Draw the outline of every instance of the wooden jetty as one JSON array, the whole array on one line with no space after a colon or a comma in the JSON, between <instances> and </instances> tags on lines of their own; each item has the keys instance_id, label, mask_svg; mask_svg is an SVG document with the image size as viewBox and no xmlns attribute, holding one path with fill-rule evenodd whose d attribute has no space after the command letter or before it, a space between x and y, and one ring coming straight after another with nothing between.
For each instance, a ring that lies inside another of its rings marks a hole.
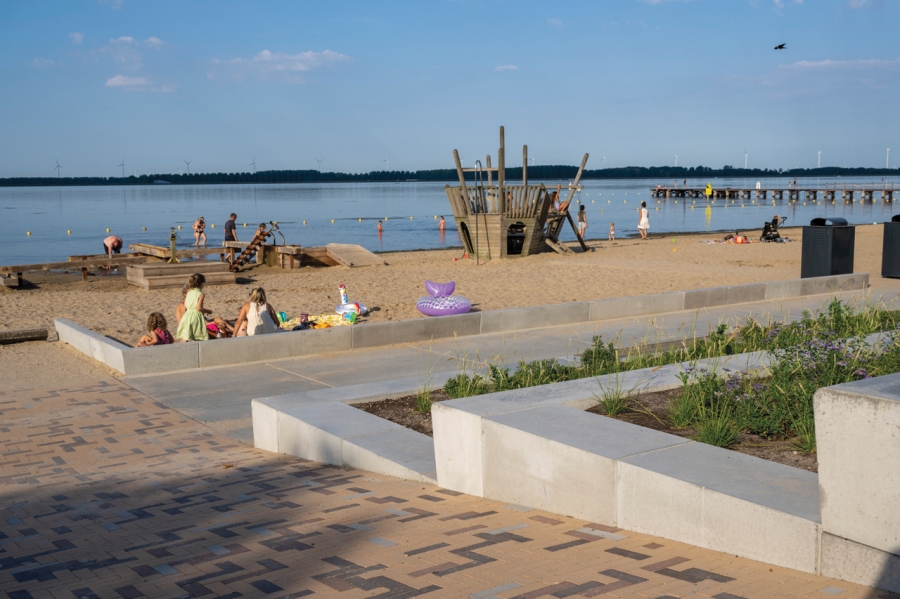
<instances>
[{"instance_id":1,"label":"wooden jetty","mask_svg":"<svg viewBox=\"0 0 900 599\"><path fill-rule=\"evenodd\" d=\"M850 184L828 184L823 188L803 188L799 187L775 188L739 188L725 187L712 189L711 199L766 199L770 197L774 200L780 200L786 198L791 201L798 201L802 198L808 200L817 200L820 193L825 201L834 201L839 194L843 201L854 201L856 194L864 201L874 201L876 193L882 201L892 202L894 194L900 192L900 188L895 188L893 182L889 185L865 184L858 185ZM706 199L706 187L696 188L692 187L674 188L663 187L650 189L650 196L657 198L691 198Z\"/></svg>"},{"instance_id":2,"label":"wooden jetty","mask_svg":"<svg viewBox=\"0 0 900 599\"><path fill-rule=\"evenodd\" d=\"M500 146L498 152L498 166L492 169L490 156L486 156L486 165L463 169L456 149L453 153L460 185L444 187L467 253L479 260L518 258L550 249L566 255L571 251L559 241L559 235L566 222L570 224L583 251L587 251L587 247L579 234L568 209L575 192L581 189L579 182L588 158L585 154L573 184L564 187L569 190L568 198L558 208L554 206L553 198L544 185L528 184L528 147L523 145L522 185L506 182L504 128L500 126ZM467 183L464 173L475 173L475 182ZM495 185L493 180L495 172L498 177ZM486 174L487 185L483 182Z\"/></svg>"},{"instance_id":3,"label":"wooden jetty","mask_svg":"<svg viewBox=\"0 0 900 599\"><path fill-rule=\"evenodd\" d=\"M384 261L375 254L359 245L353 244L336 244L332 243L322 247L304 247L297 245L276 245L262 244L256 254L256 263L290 269L304 267L320 267L343 266L354 268L368 266L385 265ZM247 247L250 242L225 242L225 247L231 256Z\"/></svg>"}]
</instances>

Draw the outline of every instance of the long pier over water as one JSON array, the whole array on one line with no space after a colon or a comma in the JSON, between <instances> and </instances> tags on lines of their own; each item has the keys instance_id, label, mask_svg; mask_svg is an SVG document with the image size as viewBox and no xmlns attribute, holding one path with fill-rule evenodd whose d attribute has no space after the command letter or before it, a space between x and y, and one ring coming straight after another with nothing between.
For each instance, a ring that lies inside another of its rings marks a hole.
<instances>
[{"instance_id":1,"label":"long pier over water","mask_svg":"<svg viewBox=\"0 0 900 599\"><path fill-rule=\"evenodd\" d=\"M754 197L760 199L767 199L770 195L773 200L784 199L786 194L789 200L798 201L802 197L807 200L817 200L820 193L825 201L834 201L838 193L843 201L853 201L857 196L864 201L873 201L877 193L883 201L892 202L894 194L900 192L900 188L895 188L894 183L880 185L872 184L841 184L827 185L823 188L784 187L774 188L712 188L711 199L750 199ZM662 198L706 198L706 187L696 188L692 187L674 188L663 187L650 189L651 197Z\"/></svg>"}]
</instances>

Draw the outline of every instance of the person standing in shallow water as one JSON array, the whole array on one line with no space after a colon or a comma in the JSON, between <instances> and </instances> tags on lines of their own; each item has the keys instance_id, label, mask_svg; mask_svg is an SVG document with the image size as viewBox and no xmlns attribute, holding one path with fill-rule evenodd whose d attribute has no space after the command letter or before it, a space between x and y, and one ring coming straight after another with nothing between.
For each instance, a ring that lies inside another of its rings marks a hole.
<instances>
[{"instance_id":1,"label":"person standing in shallow water","mask_svg":"<svg viewBox=\"0 0 900 599\"><path fill-rule=\"evenodd\" d=\"M380 233L384 232L383 231L382 221L380 220L379 219L377 226L377 231Z\"/></svg>"},{"instance_id":2,"label":"person standing in shallow water","mask_svg":"<svg viewBox=\"0 0 900 599\"><path fill-rule=\"evenodd\" d=\"M586 215L585 206L582 204L579 209L577 216L578 226L578 230L580 238L584 241L586 229L588 228L588 224Z\"/></svg>"},{"instance_id":3,"label":"person standing in shallow water","mask_svg":"<svg viewBox=\"0 0 900 599\"><path fill-rule=\"evenodd\" d=\"M439 227L439 231L444 231L446 227L446 225L445 220L443 216L440 216Z\"/></svg>"}]
</instances>

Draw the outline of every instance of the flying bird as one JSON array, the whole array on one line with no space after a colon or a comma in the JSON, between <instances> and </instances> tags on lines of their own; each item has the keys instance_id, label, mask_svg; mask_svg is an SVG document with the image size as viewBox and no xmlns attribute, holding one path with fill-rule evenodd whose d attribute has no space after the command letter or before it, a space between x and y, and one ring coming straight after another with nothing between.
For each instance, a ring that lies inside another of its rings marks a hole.
<instances>
[{"instance_id":1,"label":"flying bird","mask_svg":"<svg viewBox=\"0 0 900 599\"><path fill-rule=\"evenodd\" d=\"M777 50L781 50L786 49L786 45L787 44L783 43L778 45L773 49Z\"/></svg>"}]
</instances>

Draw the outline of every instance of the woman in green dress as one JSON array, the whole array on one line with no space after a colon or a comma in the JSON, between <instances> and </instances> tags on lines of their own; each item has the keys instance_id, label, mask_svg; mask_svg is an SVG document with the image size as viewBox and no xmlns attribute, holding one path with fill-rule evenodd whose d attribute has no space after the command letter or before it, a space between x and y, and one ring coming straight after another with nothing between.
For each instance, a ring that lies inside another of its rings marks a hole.
<instances>
[{"instance_id":1,"label":"woman in green dress","mask_svg":"<svg viewBox=\"0 0 900 599\"><path fill-rule=\"evenodd\" d=\"M208 332L203 314L203 305L204 295L202 290L205 284L204 274L196 273L190 276L189 284L191 288L187 293L184 300L185 312L179 323L176 336L180 341L203 341L208 340Z\"/></svg>"}]
</instances>

